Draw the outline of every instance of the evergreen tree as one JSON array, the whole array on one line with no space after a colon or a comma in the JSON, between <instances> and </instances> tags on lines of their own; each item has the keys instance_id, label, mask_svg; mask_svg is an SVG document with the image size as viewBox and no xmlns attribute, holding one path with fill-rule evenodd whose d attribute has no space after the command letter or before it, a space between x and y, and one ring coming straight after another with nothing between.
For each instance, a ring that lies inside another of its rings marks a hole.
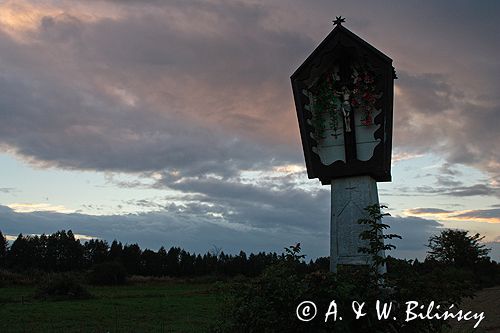
<instances>
[{"instance_id":1,"label":"evergreen tree","mask_svg":"<svg viewBox=\"0 0 500 333\"><path fill-rule=\"evenodd\" d=\"M0 268L4 268L6 267L6 263L8 247L8 243L6 238L0 230Z\"/></svg>"},{"instance_id":2,"label":"evergreen tree","mask_svg":"<svg viewBox=\"0 0 500 333\"><path fill-rule=\"evenodd\" d=\"M152 250L147 249L142 252L141 257L141 265L142 267L141 274L147 276L160 276L161 274L161 265L160 256Z\"/></svg>"},{"instance_id":3,"label":"evergreen tree","mask_svg":"<svg viewBox=\"0 0 500 333\"><path fill-rule=\"evenodd\" d=\"M122 262L125 267L128 274L140 274L141 270L141 256L142 252L138 244L132 244L130 245L124 245L122 253Z\"/></svg>"},{"instance_id":4,"label":"evergreen tree","mask_svg":"<svg viewBox=\"0 0 500 333\"><path fill-rule=\"evenodd\" d=\"M63 230L55 233L47 237L47 269L50 271L68 271L82 268L84 261L84 247L81 245L79 240L75 239L74 235L71 230L67 231Z\"/></svg>"},{"instance_id":5,"label":"evergreen tree","mask_svg":"<svg viewBox=\"0 0 500 333\"><path fill-rule=\"evenodd\" d=\"M108 257L109 246L107 242L103 240L96 239L92 239L89 241L85 242L84 247L84 258L85 266L89 267L107 261Z\"/></svg>"},{"instance_id":6,"label":"evergreen tree","mask_svg":"<svg viewBox=\"0 0 500 333\"><path fill-rule=\"evenodd\" d=\"M180 264L179 266L180 259L180 255L181 249L177 247L171 247L167 254L166 262L167 268L167 275L172 276L176 276L180 275Z\"/></svg>"},{"instance_id":7,"label":"evergreen tree","mask_svg":"<svg viewBox=\"0 0 500 333\"><path fill-rule=\"evenodd\" d=\"M33 243L29 241L29 236L23 236L21 232L12 244L9 251L7 256L8 266L14 269L19 270L24 270L31 269L37 263L36 258L36 250L32 247Z\"/></svg>"},{"instance_id":8,"label":"evergreen tree","mask_svg":"<svg viewBox=\"0 0 500 333\"><path fill-rule=\"evenodd\" d=\"M115 239L112 243L109 252L109 259L112 261L121 261L122 257L123 247L121 242L119 242Z\"/></svg>"}]
</instances>

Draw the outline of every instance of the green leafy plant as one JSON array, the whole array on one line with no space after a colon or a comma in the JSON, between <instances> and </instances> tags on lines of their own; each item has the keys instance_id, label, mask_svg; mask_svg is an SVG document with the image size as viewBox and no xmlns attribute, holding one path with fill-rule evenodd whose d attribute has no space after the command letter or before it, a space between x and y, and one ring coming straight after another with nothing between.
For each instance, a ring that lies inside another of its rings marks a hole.
<instances>
[{"instance_id":1,"label":"green leafy plant","mask_svg":"<svg viewBox=\"0 0 500 333\"><path fill-rule=\"evenodd\" d=\"M366 225L367 229L360 233L360 238L368 242L368 246L360 247L359 251L363 253L367 253L371 255L372 262L370 268L370 270L378 279L383 277L380 271L380 266L385 266L387 259L385 255L384 256L385 251L391 250L396 248L393 244L385 244L384 240L389 239L397 238L401 239L402 237L396 234L384 234L383 231L391 227L389 225L382 223L382 218L391 214L387 213L382 213L381 209L388 208L384 205L374 204L365 208L368 214L367 218L358 219L358 224Z\"/></svg>"},{"instance_id":2,"label":"green leafy plant","mask_svg":"<svg viewBox=\"0 0 500 333\"><path fill-rule=\"evenodd\" d=\"M300 243L285 248L285 253L259 277L232 284L226 292L224 302L225 306L221 318L212 329L213 332L353 332L442 332L448 324L441 320L417 320L405 322L405 301L416 301L420 304L429 304L432 300L441 305L443 310L452 304L458 304L465 297L472 295L471 282L472 276L465 271L452 266L440 267L424 264L415 264L407 260L401 260L382 255L382 251L393 250L395 246L384 242L401 236L394 234L382 234L390 227L381 221L388 214L381 211L385 206L373 205L366 208L368 216L358 221L367 227L359 236L368 243L361 251L371 254L372 262L370 266L340 266L337 273L319 270L311 272L304 271L302 264L304 256L301 252ZM296 308L304 300L314 301L319 313L313 320L306 322L300 321L296 316ZM377 299L381 302L394 304L390 319L380 321L374 310ZM325 315L333 299L342 313L343 320L325 322ZM357 319L350 309L353 301L365 302L366 316ZM387 274L381 274L379 269L381 265L387 265Z\"/></svg>"}]
</instances>

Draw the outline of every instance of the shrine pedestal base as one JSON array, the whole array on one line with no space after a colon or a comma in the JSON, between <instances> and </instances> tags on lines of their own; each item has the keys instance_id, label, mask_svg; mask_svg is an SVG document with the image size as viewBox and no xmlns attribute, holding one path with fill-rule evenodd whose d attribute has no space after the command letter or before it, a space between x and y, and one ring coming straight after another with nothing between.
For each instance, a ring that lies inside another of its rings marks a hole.
<instances>
[{"instance_id":1,"label":"shrine pedestal base","mask_svg":"<svg viewBox=\"0 0 500 333\"><path fill-rule=\"evenodd\" d=\"M361 253L358 248L368 246L368 242L359 238L360 233L368 227L358 223L359 219L369 217L365 207L375 204L379 204L377 185L376 181L372 178L368 176L357 176L347 178L335 179L331 181L331 228L330 271L337 272L338 265L371 265L372 261L371 254ZM384 265L378 268L380 273L385 273L386 269ZM385 252L378 255L385 256Z\"/></svg>"}]
</instances>

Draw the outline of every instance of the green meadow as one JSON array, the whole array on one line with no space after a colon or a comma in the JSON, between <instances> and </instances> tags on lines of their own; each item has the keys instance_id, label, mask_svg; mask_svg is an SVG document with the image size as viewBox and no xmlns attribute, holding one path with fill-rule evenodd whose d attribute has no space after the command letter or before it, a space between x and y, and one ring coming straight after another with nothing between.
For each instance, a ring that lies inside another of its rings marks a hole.
<instances>
[{"instance_id":1,"label":"green meadow","mask_svg":"<svg viewBox=\"0 0 500 333\"><path fill-rule=\"evenodd\" d=\"M167 282L165 283L149 283L107 287L88 287L93 298L81 300L40 300L33 297L35 291L34 287L20 286L13 286L0 288L0 332L4 333L11 332L199 332L204 330L214 321L217 310L217 294L213 284L178 282Z\"/></svg>"}]
</instances>

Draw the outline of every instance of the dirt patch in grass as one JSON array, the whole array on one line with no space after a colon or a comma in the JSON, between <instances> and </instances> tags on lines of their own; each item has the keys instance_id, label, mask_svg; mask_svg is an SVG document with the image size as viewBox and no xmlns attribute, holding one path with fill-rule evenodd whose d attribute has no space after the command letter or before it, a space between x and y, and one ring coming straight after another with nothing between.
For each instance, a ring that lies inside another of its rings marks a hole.
<instances>
[{"instance_id":1,"label":"dirt patch in grass","mask_svg":"<svg viewBox=\"0 0 500 333\"><path fill-rule=\"evenodd\" d=\"M478 332L500 332L500 286L493 287L484 289L478 292L474 298L465 300L458 308L465 311L471 311L474 313L484 312L485 318L479 325L477 329ZM458 329L463 329L463 332L472 332L472 329L476 322L475 319L467 322L462 321L450 320L453 330L452 332L458 331Z\"/></svg>"}]
</instances>

